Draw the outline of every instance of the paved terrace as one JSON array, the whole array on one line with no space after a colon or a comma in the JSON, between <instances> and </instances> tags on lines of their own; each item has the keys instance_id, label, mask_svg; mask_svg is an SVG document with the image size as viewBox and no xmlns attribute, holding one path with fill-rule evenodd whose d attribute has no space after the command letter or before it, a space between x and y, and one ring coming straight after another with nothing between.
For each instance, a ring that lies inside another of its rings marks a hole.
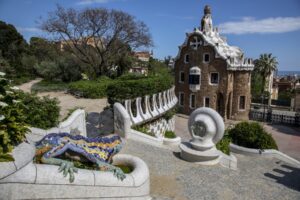
<instances>
[{"instance_id":1,"label":"paved terrace","mask_svg":"<svg viewBox=\"0 0 300 200\"><path fill-rule=\"evenodd\" d=\"M238 170L234 171L220 166L203 166L192 163L185 162L179 158L179 152L173 152L169 150L156 147L137 142L131 140L127 140L126 144L121 153L128 153L142 158L147 164L150 170L151 192L152 199L159 199L166 200L170 199L181 200L203 200L218 199L222 200L231 199L241 200L268 199L274 199L282 200L286 199L293 200L300 200L300 169L296 168L277 159L261 157L252 157L237 155L238 163Z\"/></svg>"}]
</instances>

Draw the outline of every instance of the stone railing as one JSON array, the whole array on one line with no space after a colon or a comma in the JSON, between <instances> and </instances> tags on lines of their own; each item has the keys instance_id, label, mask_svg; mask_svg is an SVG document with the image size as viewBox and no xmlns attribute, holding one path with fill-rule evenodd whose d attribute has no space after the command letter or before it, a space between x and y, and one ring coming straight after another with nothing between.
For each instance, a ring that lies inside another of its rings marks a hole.
<instances>
[{"instance_id":1,"label":"stone railing","mask_svg":"<svg viewBox=\"0 0 300 200\"><path fill-rule=\"evenodd\" d=\"M77 109L64 121L60 123L59 124L57 127L54 127L50 129L45 130L43 129L32 127L30 129L31 133L30 136L36 135L37 140L38 139L41 139L41 136L44 136L50 133L61 133L65 132L69 133L73 135L78 135L78 134L82 135L86 137L87 135L86 128L85 111L81 109Z\"/></svg>"},{"instance_id":2,"label":"stone railing","mask_svg":"<svg viewBox=\"0 0 300 200\"><path fill-rule=\"evenodd\" d=\"M175 127L175 121L174 117L168 120L161 117L164 113L173 108L177 104L178 100L175 94L175 88L173 87L168 90L162 92L151 96L147 96L143 97L144 102L140 96L133 101L136 102L132 105L132 100L125 100L125 107L119 103L114 103L114 127L115 133L119 134L121 137L134 139L145 142L153 144L163 144L167 139L163 137L166 130L174 131ZM152 122L148 124L148 131L155 135L154 137L137 131L132 129L131 130L131 126L138 125L145 123L146 122ZM181 139L179 136L174 139L170 139L165 143L171 145L180 143ZM132 106L137 110L135 116L132 111Z\"/></svg>"},{"instance_id":3,"label":"stone railing","mask_svg":"<svg viewBox=\"0 0 300 200\"><path fill-rule=\"evenodd\" d=\"M136 125L146 122L144 121L149 121L160 116L172 108L176 105L178 100L175 94L175 87L171 87L173 88L167 90L151 96L152 97L148 96L143 97L143 103L142 101L142 97L139 97L135 99L135 105L132 105L132 100L125 100L125 109L129 116L130 117L131 125ZM136 110L136 114L134 115L132 111L132 106L134 106Z\"/></svg>"}]
</instances>

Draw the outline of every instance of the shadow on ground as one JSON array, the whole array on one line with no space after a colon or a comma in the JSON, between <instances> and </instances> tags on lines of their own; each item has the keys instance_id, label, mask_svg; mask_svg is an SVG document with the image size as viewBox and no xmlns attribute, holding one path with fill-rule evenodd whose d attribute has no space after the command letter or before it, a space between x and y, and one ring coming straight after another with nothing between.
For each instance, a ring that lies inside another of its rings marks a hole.
<instances>
[{"instance_id":1,"label":"shadow on ground","mask_svg":"<svg viewBox=\"0 0 300 200\"><path fill-rule=\"evenodd\" d=\"M274 124L266 124L271 127L275 130L282 133L289 135L298 136L300 137L300 127L286 125Z\"/></svg>"},{"instance_id":2,"label":"shadow on ground","mask_svg":"<svg viewBox=\"0 0 300 200\"><path fill-rule=\"evenodd\" d=\"M278 183L283 185L291 189L298 191L300 191L300 169L291 166L285 165L284 164L279 167L274 169L273 170L270 174L269 172L264 174L267 177L272 179Z\"/></svg>"},{"instance_id":3,"label":"shadow on ground","mask_svg":"<svg viewBox=\"0 0 300 200\"><path fill-rule=\"evenodd\" d=\"M88 113L86 121L87 135L89 137L105 136L110 134L114 132L113 113L110 109L106 109L100 113L94 112Z\"/></svg>"}]
</instances>

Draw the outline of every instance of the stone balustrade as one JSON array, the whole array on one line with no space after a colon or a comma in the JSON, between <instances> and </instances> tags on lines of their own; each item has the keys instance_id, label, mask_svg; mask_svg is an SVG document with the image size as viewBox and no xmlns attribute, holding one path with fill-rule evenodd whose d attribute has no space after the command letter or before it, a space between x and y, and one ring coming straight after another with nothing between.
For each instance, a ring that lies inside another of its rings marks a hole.
<instances>
[{"instance_id":1,"label":"stone balustrade","mask_svg":"<svg viewBox=\"0 0 300 200\"><path fill-rule=\"evenodd\" d=\"M160 116L172 108L176 105L178 100L175 94L175 87L173 87L157 94L153 94L152 97L148 96L143 97L139 97L134 100L125 100L125 109L129 116L130 117L131 125L136 125L146 122L144 121L149 121ZM135 115L132 111L133 106L134 108L135 106L136 113Z\"/></svg>"}]
</instances>

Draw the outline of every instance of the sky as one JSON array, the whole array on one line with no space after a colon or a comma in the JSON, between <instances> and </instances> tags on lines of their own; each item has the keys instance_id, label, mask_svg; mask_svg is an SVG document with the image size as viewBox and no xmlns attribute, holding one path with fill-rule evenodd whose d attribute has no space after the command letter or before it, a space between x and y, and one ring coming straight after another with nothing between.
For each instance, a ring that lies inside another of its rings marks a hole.
<instances>
[{"instance_id":1,"label":"sky","mask_svg":"<svg viewBox=\"0 0 300 200\"><path fill-rule=\"evenodd\" d=\"M47 37L47 34L43 32L38 28L38 24L41 18L46 19L49 12L55 11L57 3L66 8L72 7L79 10L89 7L104 7L110 9L115 9L124 11L136 17L137 20L141 20L149 27L154 43L154 47L150 49L154 51L154 57L161 59L169 55L175 57L178 52L178 46L184 42L186 33L191 31L196 27L200 27L200 21L203 15L203 9L205 5L210 5L212 10L213 25L218 27L221 34L227 37L227 42L231 45L240 47L244 52L246 57L257 58L263 53L272 53L277 59L279 63L278 67L280 71L300 71L300 0L0 0L0 20L14 25L27 41L33 36L38 36Z\"/></svg>"}]
</instances>

